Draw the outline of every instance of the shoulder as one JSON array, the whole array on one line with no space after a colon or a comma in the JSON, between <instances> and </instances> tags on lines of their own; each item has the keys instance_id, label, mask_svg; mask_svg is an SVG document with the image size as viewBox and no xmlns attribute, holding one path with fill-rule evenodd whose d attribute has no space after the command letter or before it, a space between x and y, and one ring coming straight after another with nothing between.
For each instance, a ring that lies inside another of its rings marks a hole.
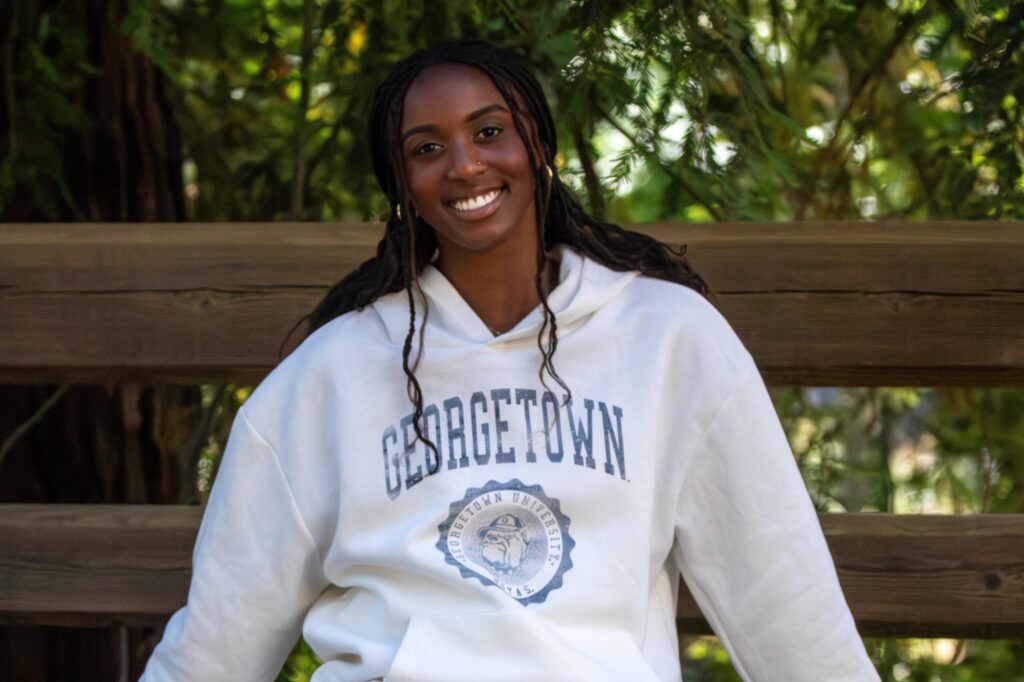
<instances>
[{"instance_id":1,"label":"shoulder","mask_svg":"<svg viewBox=\"0 0 1024 682\"><path fill-rule=\"evenodd\" d=\"M633 298L635 303L640 304L649 303L663 307L668 306L681 312L685 310L691 314L704 314L709 309L714 311L714 306L701 294L688 286L642 274L638 274L627 291Z\"/></svg>"},{"instance_id":2,"label":"shoulder","mask_svg":"<svg viewBox=\"0 0 1024 682\"><path fill-rule=\"evenodd\" d=\"M723 313L702 294L684 285L639 274L623 292L623 302L636 324L647 325L672 343L676 357L686 361L712 365L725 376L738 376L748 371L754 362L745 344Z\"/></svg>"},{"instance_id":3,"label":"shoulder","mask_svg":"<svg viewBox=\"0 0 1024 682\"><path fill-rule=\"evenodd\" d=\"M271 423L304 405L322 405L327 394L333 392L341 384L355 379L355 370L372 362L374 357L390 350L377 314L368 306L360 311L351 311L332 320L314 331L273 368L256 387L244 405L247 412L257 426Z\"/></svg>"}]
</instances>

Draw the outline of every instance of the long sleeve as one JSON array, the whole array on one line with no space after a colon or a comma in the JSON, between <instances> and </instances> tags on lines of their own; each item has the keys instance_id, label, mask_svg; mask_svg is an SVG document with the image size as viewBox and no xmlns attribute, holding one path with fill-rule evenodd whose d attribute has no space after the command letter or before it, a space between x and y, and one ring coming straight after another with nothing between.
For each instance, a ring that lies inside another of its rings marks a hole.
<instances>
[{"instance_id":1,"label":"long sleeve","mask_svg":"<svg viewBox=\"0 0 1024 682\"><path fill-rule=\"evenodd\" d=\"M186 606L173 615L141 678L142 682L212 682L273 680L297 640L306 611L325 586L318 549L298 511L293 494L273 448L257 433L242 410L238 411L202 522L193 554L193 573Z\"/></svg>"},{"instance_id":2,"label":"long sleeve","mask_svg":"<svg viewBox=\"0 0 1024 682\"><path fill-rule=\"evenodd\" d=\"M680 489L676 512L675 559L693 595L743 680L791 682L860 682L880 679L868 657L844 597L817 516L768 393L749 355L744 369L701 436Z\"/></svg>"}]
</instances>

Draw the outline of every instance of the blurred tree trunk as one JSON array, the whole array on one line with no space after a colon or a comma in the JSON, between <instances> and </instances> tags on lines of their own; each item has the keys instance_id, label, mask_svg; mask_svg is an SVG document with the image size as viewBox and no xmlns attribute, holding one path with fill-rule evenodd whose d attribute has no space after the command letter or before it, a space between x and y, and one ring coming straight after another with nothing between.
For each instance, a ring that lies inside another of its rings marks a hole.
<instances>
[{"instance_id":1,"label":"blurred tree trunk","mask_svg":"<svg viewBox=\"0 0 1024 682\"><path fill-rule=\"evenodd\" d=\"M8 71L3 88L18 97L19 75L31 77L30 42L38 22L56 20L82 28L87 41L86 60L92 66L74 87L71 98L91 122L59 149L70 201L62 221L181 221L185 218L179 133L164 92L164 79L151 60L138 52L120 30L127 12L126 0L106 2L77 1L21 3L0 12L0 27L10 39L15 72ZM7 453L0 478L0 502L79 503L173 503L183 500L180 462L190 461L200 404L199 388L123 384L103 386L71 385L30 431ZM136 679L159 633L151 628L15 627L0 628L0 679L51 682ZM0 386L0 441L37 413L58 386ZM21 192L6 206L0 219L6 222L45 220L32 192ZM9 108L6 124L14 131L32 111Z\"/></svg>"}]
</instances>

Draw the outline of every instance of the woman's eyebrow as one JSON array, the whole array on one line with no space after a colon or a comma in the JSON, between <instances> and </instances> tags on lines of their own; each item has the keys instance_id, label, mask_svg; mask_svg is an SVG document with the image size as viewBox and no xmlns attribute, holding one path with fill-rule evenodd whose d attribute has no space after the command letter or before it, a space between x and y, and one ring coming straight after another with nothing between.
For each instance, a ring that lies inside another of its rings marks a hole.
<instances>
[{"instance_id":1,"label":"woman's eyebrow","mask_svg":"<svg viewBox=\"0 0 1024 682\"><path fill-rule=\"evenodd\" d=\"M464 122L470 122L488 113L495 111L502 111L509 114L508 109L500 104L495 103L481 108L470 113L464 118ZM411 135L422 132L433 132L437 130L437 126L433 124L426 124L411 128L404 132L401 139L403 143Z\"/></svg>"}]
</instances>

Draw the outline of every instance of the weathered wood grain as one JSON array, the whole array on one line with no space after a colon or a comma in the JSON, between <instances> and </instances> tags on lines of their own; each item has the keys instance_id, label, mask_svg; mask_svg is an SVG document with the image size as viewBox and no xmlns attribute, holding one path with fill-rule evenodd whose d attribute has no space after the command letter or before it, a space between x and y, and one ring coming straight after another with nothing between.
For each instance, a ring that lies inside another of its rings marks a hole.
<instances>
[{"instance_id":1,"label":"weathered wood grain","mask_svg":"<svg viewBox=\"0 0 1024 682\"><path fill-rule=\"evenodd\" d=\"M821 514L820 519L852 611L863 635L999 638L1024 636L1024 515L952 515ZM113 505L0 505L0 623L107 624L114 622L151 622L167 615L184 603L190 572L191 551L201 512L196 507ZM679 626L687 633L711 632L684 585L679 600Z\"/></svg>"},{"instance_id":2,"label":"weathered wood grain","mask_svg":"<svg viewBox=\"0 0 1024 682\"><path fill-rule=\"evenodd\" d=\"M372 254L381 228L375 224L60 224L6 225L0 228L0 382L153 380L190 382L223 379L257 382L277 361L288 330L315 305L326 288ZM815 385L1018 385L1024 382L1024 222L962 222L892 223L847 222L843 223L789 223L655 224L634 227L674 244L688 244L688 258L716 292L718 305L755 357L768 383Z\"/></svg>"},{"instance_id":3,"label":"weathered wood grain","mask_svg":"<svg viewBox=\"0 0 1024 682\"><path fill-rule=\"evenodd\" d=\"M1024 515L902 515L852 513L819 515L849 605L862 635L904 637L1014 638L1024 636ZM688 592L681 595L679 608L680 628L686 632L711 632Z\"/></svg>"},{"instance_id":4,"label":"weathered wood grain","mask_svg":"<svg viewBox=\"0 0 1024 682\"><path fill-rule=\"evenodd\" d=\"M180 289L183 275L196 288L287 285L325 286L373 254L383 227L377 223L40 223L36 224L4 224L0 230L0 288L12 285L34 291ZM657 223L628 226L674 245L688 244L687 256L720 291L834 289L871 291L1020 290L1024 281L1020 266L1024 244L1024 223L1011 221L835 222L805 222L779 223ZM798 271L787 266L795 260L802 265Z\"/></svg>"},{"instance_id":5,"label":"weathered wood grain","mask_svg":"<svg viewBox=\"0 0 1024 682\"><path fill-rule=\"evenodd\" d=\"M168 614L184 603L190 574L191 552L201 515L199 507L150 505L0 505L0 611L13 614L46 613Z\"/></svg>"},{"instance_id":6,"label":"weathered wood grain","mask_svg":"<svg viewBox=\"0 0 1024 682\"><path fill-rule=\"evenodd\" d=\"M978 298L950 296L893 296L841 293L779 293L762 296L720 295L721 309L751 351L769 383L805 385L940 385L952 383L1024 384L1024 293ZM294 288L253 291L109 292L90 294L45 293L8 297L0 306L8 320L39 319L31 331L0 324L0 380L90 381L162 376L169 379L232 378L256 381L277 361L289 329L317 302L315 297Z\"/></svg>"}]
</instances>

